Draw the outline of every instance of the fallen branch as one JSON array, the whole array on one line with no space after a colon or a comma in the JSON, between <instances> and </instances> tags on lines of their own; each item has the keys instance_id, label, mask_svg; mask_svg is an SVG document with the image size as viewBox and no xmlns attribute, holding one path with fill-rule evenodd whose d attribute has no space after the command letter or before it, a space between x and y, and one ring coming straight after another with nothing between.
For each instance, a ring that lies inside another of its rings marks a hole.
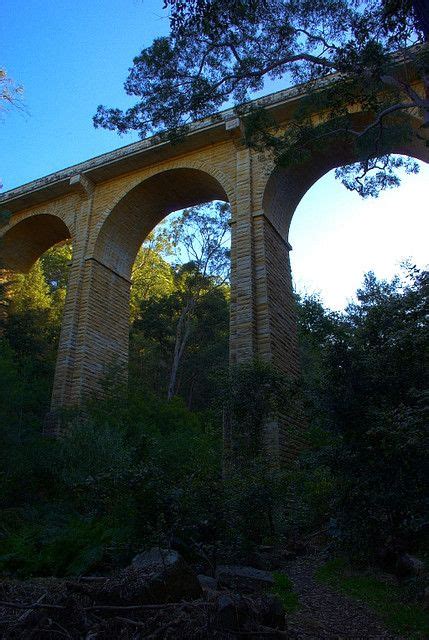
<instances>
[{"instance_id":1,"label":"fallen branch","mask_svg":"<svg viewBox=\"0 0 429 640\"><path fill-rule=\"evenodd\" d=\"M183 607L187 606L196 607L209 607L214 606L214 603L204 602L185 602L136 605L95 605L87 606L82 608L83 611L106 610L132 611L133 610L155 610L159 609ZM50 609L63 610L67 608L62 605L43 603L38 602L27 604L5 601L0 601L0 607L5 607L25 610L27 611L33 609Z\"/></svg>"},{"instance_id":2,"label":"fallen branch","mask_svg":"<svg viewBox=\"0 0 429 640\"><path fill-rule=\"evenodd\" d=\"M62 605L35 602L30 604L24 604L5 601L0 601L0 607L4 607L11 608L26 610L37 609L54 609L63 610L67 608Z\"/></svg>"},{"instance_id":3,"label":"fallen branch","mask_svg":"<svg viewBox=\"0 0 429 640\"><path fill-rule=\"evenodd\" d=\"M265 636L269 636L273 637L275 633L279 638L290 638L290 636L287 632L276 629L272 628L274 629L265 630L245 631L241 631L229 629L222 629L226 632L240 636L254 636L258 637Z\"/></svg>"},{"instance_id":4,"label":"fallen branch","mask_svg":"<svg viewBox=\"0 0 429 640\"><path fill-rule=\"evenodd\" d=\"M78 578L78 582L100 582L108 580L108 577L102 576L81 576Z\"/></svg>"},{"instance_id":5,"label":"fallen branch","mask_svg":"<svg viewBox=\"0 0 429 640\"><path fill-rule=\"evenodd\" d=\"M146 627L148 623L133 620L125 617L116 616L115 619L123 622L127 624L133 625L139 627Z\"/></svg>"},{"instance_id":6,"label":"fallen branch","mask_svg":"<svg viewBox=\"0 0 429 640\"><path fill-rule=\"evenodd\" d=\"M23 612L19 618L18 617L18 622L21 623L28 618L28 617L34 609L34 607L33 607ZM46 592L40 596L40 597L36 602L35 604L38 605L43 601L46 596Z\"/></svg>"},{"instance_id":7,"label":"fallen branch","mask_svg":"<svg viewBox=\"0 0 429 640\"><path fill-rule=\"evenodd\" d=\"M167 608L173 608L190 606L191 607L207 607L214 606L214 603L206 602L187 602L183 602L156 604L134 605L96 605L88 606L84 608L85 611L102 610L121 611L144 610L157 610Z\"/></svg>"}]
</instances>

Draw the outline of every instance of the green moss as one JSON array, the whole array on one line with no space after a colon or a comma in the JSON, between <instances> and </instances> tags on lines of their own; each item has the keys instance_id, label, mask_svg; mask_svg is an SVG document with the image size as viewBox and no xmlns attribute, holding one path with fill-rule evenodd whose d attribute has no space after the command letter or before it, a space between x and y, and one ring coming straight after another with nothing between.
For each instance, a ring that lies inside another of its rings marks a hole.
<instances>
[{"instance_id":1,"label":"green moss","mask_svg":"<svg viewBox=\"0 0 429 640\"><path fill-rule=\"evenodd\" d=\"M387 626L393 631L400 634L409 639L422 639L428 637L429 629L429 613L424 611L422 607L417 604L404 602L405 590L399 586L387 584L373 576L363 574L351 569L345 561L337 559L328 562L316 571L316 580L328 585L334 589L366 604L381 617Z\"/></svg>"},{"instance_id":2,"label":"green moss","mask_svg":"<svg viewBox=\"0 0 429 640\"><path fill-rule=\"evenodd\" d=\"M273 576L275 585L274 588L274 593L279 596L287 613L294 613L299 607L299 599L297 594L293 590L293 583L287 575L278 573L274 573Z\"/></svg>"}]
</instances>

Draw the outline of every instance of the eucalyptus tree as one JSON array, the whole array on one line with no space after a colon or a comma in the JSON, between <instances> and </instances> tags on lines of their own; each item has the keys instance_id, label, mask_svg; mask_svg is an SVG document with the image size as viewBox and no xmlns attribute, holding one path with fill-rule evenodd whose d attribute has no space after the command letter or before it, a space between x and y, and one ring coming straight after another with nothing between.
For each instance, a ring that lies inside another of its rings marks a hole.
<instances>
[{"instance_id":1,"label":"eucalyptus tree","mask_svg":"<svg viewBox=\"0 0 429 640\"><path fill-rule=\"evenodd\" d=\"M209 206L201 205L186 209L171 223L170 230L172 244L179 249L179 263L176 267L177 290L180 292L181 306L176 329L174 348L167 396L170 400L176 392L178 370L193 329L193 325L198 315L198 308L208 295L226 283L229 277L230 256L229 247L229 229L230 209L228 204L217 202Z\"/></svg>"},{"instance_id":2,"label":"eucalyptus tree","mask_svg":"<svg viewBox=\"0 0 429 640\"><path fill-rule=\"evenodd\" d=\"M356 190L362 195L377 195L379 189L399 184L396 170L403 165L408 172L418 171L417 163L392 156L389 151L397 142L408 143L417 135L427 146L429 123L429 0L189 0L165 0L165 6L170 12L170 35L156 39L135 58L124 86L127 93L138 100L126 111L99 106L93 124L123 133L136 129L142 138L150 134L165 132L171 137L180 135L193 120L209 116L231 101L245 121L247 142L257 147L270 150L278 163L287 164L304 160L329 139L337 137L354 147L361 162L337 173L347 188ZM307 99L284 135L278 133L263 108L249 113L248 102L254 93L263 90L267 80L280 80L287 85L306 83ZM358 103L372 117L365 126L357 128L350 114L349 105ZM310 117L316 108L327 116L316 127ZM411 113L420 117L421 127L415 130L406 116ZM413 83L416 78L423 80L424 92L417 91Z\"/></svg>"},{"instance_id":3,"label":"eucalyptus tree","mask_svg":"<svg viewBox=\"0 0 429 640\"><path fill-rule=\"evenodd\" d=\"M169 270L166 274L165 283L156 288L149 279L150 286L145 295L138 298L138 309L135 315L133 341L140 342L140 350L145 363L141 362L140 375L146 377L145 368L149 373L149 387L155 382L156 391L165 390L168 401L186 388L188 404L192 404L202 387L207 387L205 380L209 369L217 362L224 362L228 333L228 285L230 261L229 253L229 229L230 209L228 204L217 202L197 206L178 212L162 227L161 235L168 240L167 249L161 252L169 262L165 262L161 255L157 254L163 265L161 271L152 258L149 266L159 280L167 265ZM142 283L146 278L146 268L143 274Z\"/></svg>"}]
</instances>

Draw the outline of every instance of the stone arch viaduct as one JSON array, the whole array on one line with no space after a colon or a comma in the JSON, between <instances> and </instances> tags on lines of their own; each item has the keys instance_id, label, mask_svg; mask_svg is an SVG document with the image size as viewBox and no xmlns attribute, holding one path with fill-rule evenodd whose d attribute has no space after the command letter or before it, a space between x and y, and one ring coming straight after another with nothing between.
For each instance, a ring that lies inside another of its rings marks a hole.
<instances>
[{"instance_id":1,"label":"stone arch viaduct","mask_svg":"<svg viewBox=\"0 0 429 640\"><path fill-rule=\"evenodd\" d=\"M22 186L0 196L0 208L11 213L8 224L0 228L0 262L2 267L25 272L51 246L68 239L72 242L73 252L52 396L52 409L81 403L86 394L96 391L106 368L112 363L127 366L128 350L130 275L137 250L148 233L170 212L215 199L229 201L232 211L230 357L235 364L257 357L272 363L293 377L300 372L289 256L288 230L294 211L307 190L324 174L333 168L357 160L338 142L307 162L288 169L274 168L271 160L243 145L239 119L230 109L208 119L194 123L185 139L175 146L155 137L129 145ZM266 107L279 124L285 126L304 91L298 87L270 95L258 102ZM287 434L294 417L288 416L269 438L273 452L280 459L288 457L299 444L299 437L292 440ZM429 162L429 148L417 145L412 148L391 149Z\"/></svg>"}]
</instances>

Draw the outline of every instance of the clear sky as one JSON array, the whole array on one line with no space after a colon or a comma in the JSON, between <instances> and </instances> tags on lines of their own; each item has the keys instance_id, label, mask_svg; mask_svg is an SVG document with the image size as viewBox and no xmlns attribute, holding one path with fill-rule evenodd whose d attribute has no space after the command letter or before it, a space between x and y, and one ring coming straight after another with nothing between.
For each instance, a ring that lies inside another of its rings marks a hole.
<instances>
[{"instance_id":1,"label":"clear sky","mask_svg":"<svg viewBox=\"0 0 429 640\"><path fill-rule=\"evenodd\" d=\"M136 134L120 138L116 133L93 128L92 119L98 104L123 108L133 103L123 91L123 83L134 56L157 36L168 33L168 22L162 9L162 0L84 0L48 2L44 0L3 0L0 25L0 63L14 79L24 86L25 111L9 111L0 122L0 176L5 190L137 140ZM342 307L362 280L363 272L372 268L380 277L391 277L404 257L413 257L419 266L428 262L429 166L423 166L420 175L407 177L399 190L383 194L377 201L361 201L357 195L348 193L330 174L321 179L306 195L294 216L290 239L294 247L292 262L297 288L321 292L323 299L332 307ZM278 82L272 90L283 88Z\"/></svg>"}]
</instances>

